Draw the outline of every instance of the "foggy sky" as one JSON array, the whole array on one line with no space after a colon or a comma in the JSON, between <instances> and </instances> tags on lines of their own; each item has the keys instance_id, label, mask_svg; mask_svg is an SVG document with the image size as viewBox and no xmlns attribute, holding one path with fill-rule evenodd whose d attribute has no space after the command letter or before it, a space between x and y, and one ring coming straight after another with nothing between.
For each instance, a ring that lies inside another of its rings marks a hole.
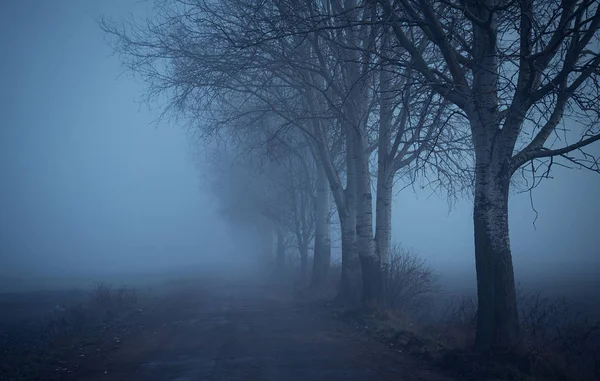
<instances>
[{"instance_id":1,"label":"foggy sky","mask_svg":"<svg viewBox=\"0 0 600 381\"><path fill-rule=\"evenodd\" d=\"M214 200L203 188L186 135L182 130L164 123L155 126L152 122L158 113L136 103L145 88L128 76L118 76L122 71L118 57L113 56L96 21L101 14L119 18L131 12L138 13L146 6L135 0L16 0L0 2L0 185L0 275L102 273L113 271L145 270L189 263L205 256L227 255L224 242L235 241L226 225L214 216ZM534 193L535 207L540 213L534 230L529 194L513 195L511 205L511 239L517 274L530 273L538 276L568 268L578 271L597 271L600 259L600 176L582 171L568 171L556 168L553 180L546 180ZM406 190L394 200L393 236L443 270L462 269L474 274L471 200L460 201L449 211L445 199Z\"/></svg>"}]
</instances>

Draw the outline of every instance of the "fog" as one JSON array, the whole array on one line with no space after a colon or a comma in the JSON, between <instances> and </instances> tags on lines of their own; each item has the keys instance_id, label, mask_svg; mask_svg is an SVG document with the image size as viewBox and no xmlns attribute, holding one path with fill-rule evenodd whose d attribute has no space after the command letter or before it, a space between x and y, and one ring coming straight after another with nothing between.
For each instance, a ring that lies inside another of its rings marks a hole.
<instances>
[{"instance_id":1,"label":"fog","mask_svg":"<svg viewBox=\"0 0 600 381\"><path fill-rule=\"evenodd\" d=\"M113 55L96 20L103 14L118 17L131 13L140 14L148 5L132 0L74 0L46 1L4 1L0 6L0 43L2 54L0 77L0 275L3 279L69 278L94 279L122 274L170 271L224 261L231 265L251 256L246 253L253 251L251 236L229 225L218 215L215 197L204 182L196 153L185 130L167 121L156 122L161 110L139 103L144 86L123 72L119 59ZM544 283L581 281L588 287L595 284L600 262L600 176L582 171L554 168L553 179L545 180L533 193L534 208L540 213L537 219L528 193L516 195L511 200L511 240L517 277L522 280L539 280ZM473 234L471 200L462 198L450 207L445 197L407 189L394 198L393 237L426 258L446 278L470 283L474 278Z\"/></svg>"},{"instance_id":2,"label":"fog","mask_svg":"<svg viewBox=\"0 0 600 381\"><path fill-rule=\"evenodd\" d=\"M155 123L159 113L139 104L141 89L132 79L123 76L119 61L113 56L96 21L102 13L125 13L136 9L136 2L114 1L4 2L0 11L3 49L0 125L0 266L2 278L47 277L85 277L98 278L117 273L154 272L231 257L244 247L243 236L231 241L231 230L215 213L213 195L207 192L196 163L197 159L184 131L166 123Z\"/></svg>"}]
</instances>

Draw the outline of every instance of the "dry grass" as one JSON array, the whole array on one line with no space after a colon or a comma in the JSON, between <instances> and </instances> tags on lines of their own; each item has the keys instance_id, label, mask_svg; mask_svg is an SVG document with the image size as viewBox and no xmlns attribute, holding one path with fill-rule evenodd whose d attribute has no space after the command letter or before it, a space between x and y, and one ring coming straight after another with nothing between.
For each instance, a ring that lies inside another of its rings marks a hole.
<instances>
[{"instance_id":1,"label":"dry grass","mask_svg":"<svg viewBox=\"0 0 600 381\"><path fill-rule=\"evenodd\" d=\"M0 380L38 380L43 373L45 379L62 379L67 376L69 371L64 366L67 358L82 355L78 354L84 346L94 345L98 350L106 345L115 345L113 331L124 332L119 325L122 320L134 313L138 312L138 295L136 289L124 287L115 288L104 282L97 283L89 294L78 293L63 300L58 300L54 308L39 316L32 317L26 321L17 321L0 336ZM19 298L26 299L28 294L22 294ZM35 298L31 303L36 303Z\"/></svg>"},{"instance_id":2,"label":"dry grass","mask_svg":"<svg viewBox=\"0 0 600 381\"><path fill-rule=\"evenodd\" d=\"M395 245L392 253L387 281L388 297L384 306L376 311L338 311L337 315L344 320L350 320L394 346L431 361L442 367L452 370L464 380L550 380L573 381L600 380L600 322L588 320L577 312L577 308L566 300L546 297L541 292L527 291L519 287L518 294L519 313L521 321L521 335L520 344L513 353L505 355L484 356L473 352L471 348L475 338L477 303L475 296L467 295L451 297L440 306L435 304L435 298L440 297L436 273L422 258ZM319 291L317 300L334 297L339 279L339 269L331 271L329 286Z\"/></svg>"},{"instance_id":3,"label":"dry grass","mask_svg":"<svg viewBox=\"0 0 600 381\"><path fill-rule=\"evenodd\" d=\"M509 368L511 360L522 372L521 376L537 380L558 380L573 381L596 380L600 379L600 322L592 322L582 316L573 305L563 298L554 298L544 297L540 291L525 291L519 287L518 296L519 313L521 322L521 336L519 346L514 352L519 354L502 360L504 366ZM468 351L474 340L476 325L476 298L469 296L453 298L448 301L442 313L434 323L422 328L421 332L442 345L454 351ZM521 362L527 362L526 367Z\"/></svg>"}]
</instances>

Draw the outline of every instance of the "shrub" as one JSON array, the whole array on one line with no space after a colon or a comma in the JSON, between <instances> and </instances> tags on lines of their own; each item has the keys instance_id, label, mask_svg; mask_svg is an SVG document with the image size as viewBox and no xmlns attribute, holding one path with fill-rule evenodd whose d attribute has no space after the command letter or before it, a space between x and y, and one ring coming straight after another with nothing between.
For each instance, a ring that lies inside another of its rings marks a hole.
<instances>
[{"instance_id":1,"label":"shrub","mask_svg":"<svg viewBox=\"0 0 600 381\"><path fill-rule=\"evenodd\" d=\"M552 298L544 297L539 291L533 292L526 292L519 288L518 295L519 310L521 322L521 343L526 349L531 361L532 372L546 374L566 380L585 380L600 379L600 322L591 322L580 313L573 305L563 298Z\"/></svg>"},{"instance_id":2,"label":"shrub","mask_svg":"<svg viewBox=\"0 0 600 381\"><path fill-rule=\"evenodd\" d=\"M138 301L136 289L122 286L116 289L104 282L96 282L87 299L80 301L60 304L53 310L46 323L48 333L53 336L60 335L67 335L72 333L79 332L88 327L110 322L117 317L130 311L136 306Z\"/></svg>"},{"instance_id":3,"label":"shrub","mask_svg":"<svg viewBox=\"0 0 600 381\"><path fill-rule=\"evenodd\" d=\"M412 252L404 250L399 244L394 243L390 251L389 267L387 272L386 287L386 306L395 312L407 317L409 316L413 317L425 311L432 300L432 298L437 289L437 284L438 276L432 267L427 264L426 260L420 257Z\"/></svg>"},{"instance_id":4,"label":"shrub","mask_svg":"<svg viewBox=\"0 0 600 381\"><path fill-rule=\"evenodd\" d=\"M434 320L432 326L429 327L430 333L436 340L452 348L465 348L471 345L474 339L476 326L477 303L476 298L470 295L465 295L459 296L453 295L444 305L437 319Z\"/></svg>"},{"instance_id":5,"label":"shrub","mask_svg":"<svg viewBox=\"0 0 600 381\"><path fill-rule=\"evenodd\" d=\"M529 372L540 379L575 381L575 380L593 380L600 379L600 323L590 321L581 315L576 307L563 298L548 298L538 291L525 291L519 286L517 293L517 299L521 324L520 346L529 362ZM429 334L446 346L464 350L473 344L476 326L476 315L477 309L476 298L472 296L452 297L448 302L439 318L429 329Z\"/></svg>"}]
</instances>

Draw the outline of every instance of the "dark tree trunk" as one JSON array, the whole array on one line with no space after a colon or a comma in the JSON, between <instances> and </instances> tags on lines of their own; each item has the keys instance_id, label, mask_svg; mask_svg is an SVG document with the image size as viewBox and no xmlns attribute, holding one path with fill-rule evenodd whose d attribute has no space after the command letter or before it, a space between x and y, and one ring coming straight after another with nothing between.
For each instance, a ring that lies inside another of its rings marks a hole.
<instances>
[{"instance_id":1,"label":"dark tree trunk","mask_svg":"<svg viewBox=\"0 0 600 381\"><path fill-rule=\"evenodd\" d=\"M375 308L381 305L382 301L382 292L383 288L381 267L378 258L371 256L362 256L361 258L362 280L362 302L365 307L370 308Z\"/></svg>"},{"instance_id":2,"label":"dark tree trunk","mask_svg":"<svg viewBox=\"0 0 600 381\"><path fill-rule=\"evenodd\" d=\"M338 213L341 227L342 249L342 271L338 296L338 301L349 306L359 306L361 299L361 268L358 251L357 230L357 178L354 153L355 149L354 138L354 134L346 132L347 150L346 154L347 178L347 186L344 192L344 204L341 209L338 204Z\"/></svg>"},{"instance_id":3,"label":"dark tree trunk","mask_svg":"<svg viewBox=\"0 0 600 381\"><path fill-rule=\"evenodd\" d=\"M356 239L356 225L354 221L347 221L351 219L347 218L341 223L342 227L341 231L342 245L342 272L339 290L337 300L343 304L354 308L360 304L361 288L361 266L358 254Z\"/></svg>"},{"instance_id":4,"label":"dark tree trunk","mask_svg":"<svg viewBox=\"0 0 600 381\"><path fill-rule=\"evenodd\" d=\"M353 129L355 153L353 160L355 167L357 198L356 217L357 244L362 272L362 302L364 306L373 307L378 304L381 294L380 262L375 251L373 235L373 217L371 183L371 178L369 162L369 150L365 130L357 131Z\"/></svg>"},{"instance_id":5,"label":"dark tree trunk","mask_svg":"<svg viewBox=\"0 0 600 381\"><path fill-rule=\"evenodd\" d=\"M514 275L509 237L508 214L508 200L510 181L510 175L501 170L497 171L490 170L491 165L486 168L478 168L476 172L476 183L474 209L474 223L478 300L477 327L475 344L477 349L484 351L507 351L513 349L519 339L519 326Z\"/></svg>"},{"instance_id":6,"label":"dark tree trunk","mask_svg":"<svg viewBox=\"0 0 600 381\"><path fill-rule=\"evenodd\" d=\"M378 262L377 273L375 274L378 278L375 282L375 287L377 287L377 295L376 300L379 305L385 305L388 299L388 289L387 285L388 279L389 260L391 245L392 212L393 176L393 172L389 167L390 163L379 163L378 170L377 187L376 210L375 247Z\"/></svg>"},{"instance_id":7,"label":"dark tree trunk","mask_svg":"<svg viewBox=\"0 0 600 381\"><path fill-rule=\"evenodd\" d=\"M311 286L317 288L322 286L328 275L331 259L331 239L329 215L330 208L329 195L329 186L325 172L321 165L317 165L317 169L315 217L315 233L314 248L313 267L311 281Z\"/></svg>"}]
</instances>

